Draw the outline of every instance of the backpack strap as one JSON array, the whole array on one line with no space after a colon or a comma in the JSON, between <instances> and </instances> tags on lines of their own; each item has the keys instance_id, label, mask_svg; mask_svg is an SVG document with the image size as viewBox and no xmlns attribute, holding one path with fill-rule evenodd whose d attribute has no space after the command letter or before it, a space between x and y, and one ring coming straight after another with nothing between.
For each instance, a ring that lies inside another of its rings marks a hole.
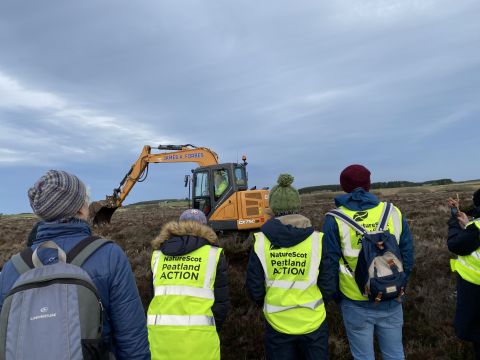
<instances>
[{"instance_id":1,"label":"backpack strap","mask_svg":"<svg viewBox=\"0 0 480 360\"><path fill-rule=\"evenodd\" d=\"M29 247L23 250L19 253L15 254L11 259L12 262L15 268L20 275L28 271L29 270L34 268L34 266L32 260L33 250Z\"/></svg>"},{"instance_id":2,"label":"backpack strap","mask_svg":"<svg viewBox=\"0 0 480 360\"><path fill-rule=\"evenodd\" d=\"M326 215L330 215L342 221L348 225L356 231L361 234L366 234L367 230L362 226L354 220L347 215L342 211L338 209L334 209L326 213Z\"/></svg>"},{"instance_id":3,"label":"backpack strap","mask_svg":"<svg viewBox=\"0 0 480 360\"><path fill-rule=\"evenodd\" d=\"M97 236L90 236L80 241L74 248L73 248L68 252L67 257L67 262L81 267L86 260L97 250L104 245L113 241L105 239Z\"/></svg>"},{"instance_id":4,"label":"backpack strap","mask_svg":"<svg viewBox=\"0 0 480 360\"><path fill-rule=\"evenodd\" d=\"M80 266L99 248L105 244L111 242L111 240L103 239L97 236L90 236L80 241L74 248L69 251L66 258L66 262ZM34 268L35 268L32 260L32 256L34 252L31 247L27 247L20 252L12 256L11 260L16 270L20 275Z\"/></svg>"},{"instance_id":5,"label":"backpack strap","mask_svg":"<svg viewBox=\"0 0 480 360\"><path fill-rule=\"evenodd\" d=\"M326 213L326 215L330 215L342 221L361 234L366 234L367 230L362 226L345 214L345 213L338 209L334 209ZM341 251L341 257L344 263L344 264L348 271L353 274L354 272L350 265L349 264L343 253L343 251ZM341 250L341 248L340 239L339 244Z\"/></svg>"},{"instance_id":6,"label":"backpack strap","mask_svg":"<svg viewBox=\"0 0 480 360\"><path fill-rule=\"evenodd\" d=\"M388 202L386 202L384 207L383 208L382 213L380 217L379 223L377 229L377 231L385 231L386 228L388 224L388 220L390 216L390 214L392 210L392 204Z\"/></svg>"},{"instance_id":7,"label":"backpack strap","mask_svg":"<svg viewBox=\"0 0 480 360\"><path fill-rule=\"evenodd\" d=\"M52 240L48 240L48 241L43 242L33 251L32 260L33 264L36 268L43 267L44 265L38 256L38 250L42 248L46 248L53 249L57 250L58 254L58 261L61 262L65 263L66 261L66 255L63 249L57 244L53 241Z\"/></svg>"}]
</instances>

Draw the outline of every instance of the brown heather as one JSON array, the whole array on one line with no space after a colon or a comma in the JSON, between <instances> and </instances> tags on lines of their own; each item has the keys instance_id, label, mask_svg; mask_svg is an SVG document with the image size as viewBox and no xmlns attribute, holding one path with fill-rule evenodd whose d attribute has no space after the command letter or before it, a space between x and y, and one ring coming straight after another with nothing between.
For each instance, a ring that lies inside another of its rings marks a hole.
<instances>
[{"instance_id":1,"label":"brown heather","mask_svg":"<svg viewBox=\"0 0 480 360\"><path fill-rule=\"evenodd\" d=\"M373 192L384 200L391 201L400 208L409 221L415 244L415 267L409 283L404 310L404 346L408 359L456 359L461 360L474 358L469 345L460 341L454 335L453 322L455 303L455 276L450 272L449 263L451 256L446 246L448 210L445 199L458 193L464 204L468 203L473 191L479 185L457 185L453 188L447 186L389 189ZM247 242L245 234L219 234L220 241L229 262L231 309L221 335L223 359L263 359L263 318L261 313L247 297L244 285L246 267L251 244ZM148 307L148 296L151 278L149 266L151 251L150 242L159 232L163 224L178 217L184 208L165 205L143 205L117 210L110 225L94 229L95 233L116 241L126 252L132 265L144 306ZM9 257L23 248L28 234L35 221L35 216L3 216L0 220L0 262L4 263ZM335 303L330 303L327 308L330 333L330 359L351 359L339 310ZM335 193L322 192L313 194L302 195L302 213L311 219L315 228L320 231L323 221L323 214L332 208Z\"/></svg>"}]
</instances>

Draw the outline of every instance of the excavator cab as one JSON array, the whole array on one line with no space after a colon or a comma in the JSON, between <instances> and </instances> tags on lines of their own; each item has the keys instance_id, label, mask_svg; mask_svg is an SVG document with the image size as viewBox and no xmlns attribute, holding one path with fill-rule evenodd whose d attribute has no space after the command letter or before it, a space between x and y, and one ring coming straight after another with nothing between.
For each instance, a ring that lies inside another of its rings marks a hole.
<instances>
[{"instance_id":1,"label":"excavator cab","mask_svg":"<svg viewBox=\"0 0 480 360\"><path fill-rule=\"evenodd\" d=\"M268 192L265 190L248 190L248 184L246 168L246 164L228 163L220 164L202 167L192 170L193 176L193 184L192 199L193 207L204 212L211 226L216 230L235 230L257 228L267 220L268 216L264 214L263 209L268 208Z\"/></svg>"},{"instance_id":2,"label":"excavator cab","mask_svg":"<svg viewBox=\"0 0 480 360\"><path fill-rule=\"evenodd\" d=\"M193 207L202 211L208 216L216 206L224 199L236 191L247 190L247 181L245 167L241 165L230 163L222 164L204 167L192 170L193 176Z\"/></svg>"}]
</instances>

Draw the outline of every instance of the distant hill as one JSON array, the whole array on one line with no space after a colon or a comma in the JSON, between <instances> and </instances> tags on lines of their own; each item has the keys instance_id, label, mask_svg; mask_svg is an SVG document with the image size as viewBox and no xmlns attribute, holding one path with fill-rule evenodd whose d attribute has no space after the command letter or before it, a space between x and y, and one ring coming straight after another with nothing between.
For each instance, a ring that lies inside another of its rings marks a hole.
<instances>
[{"instance_id":1,"label":"distant hill","mask_svg":"<svg viewBox=\"0 0 480 360\"><path fill-rule=\"evenodd\" d=\"M455 182L452 179L444 178L442 179L430 180L422 182L400 181L377 182L371 183L371 189L373 190L377 189L407 187L426 186L457 184L463 184L473 182L480 182L480 179ZM342 191L341 185L337 184L335 185L321 185L305 187L299 189L299 194L306 194L321 191ZM160 199L158 200L154 200L138 202L127 205L125 207L141 205L153 205L163 203L170 203L175 204L175 203L188 201L188 199Z\"/></svg>"},{"instance_id":2,"label":"distant hill","mask_svg":"<svg viewBox=\"0 0 480 360\"><path fill-rule=\"evenodd\" d=\"M418 186L446 185L455 183L450 179L439 179L435 180L431 180L423 182L399 181L379 182L375 182L371 184L371 190L386 188L411 187ZM299 189L299 194L305 194L314 192L319 191L342 191L342 187L339 184L335 185L322 185L306 187Z\"/></svg>"}]
</instances>

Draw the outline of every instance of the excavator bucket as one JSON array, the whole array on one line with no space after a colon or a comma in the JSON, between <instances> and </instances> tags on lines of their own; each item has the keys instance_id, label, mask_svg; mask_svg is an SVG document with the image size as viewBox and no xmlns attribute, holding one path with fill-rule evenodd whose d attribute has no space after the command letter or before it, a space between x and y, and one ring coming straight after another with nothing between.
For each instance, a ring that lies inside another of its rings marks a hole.
<instances>
[{"instance_id":1,"label":"excavator bucket","mask_svg":"<svg viewBox=\"0 0 480 360\"><path fill-rule=\"evenodd\" d=\"M110 222L113 214L119 206L112 206L108 201L102 200L103 201L98 201L90 203L89 209L90 217L92 220L93 225L102 225Z\"/></svg>"}]
</instances>

